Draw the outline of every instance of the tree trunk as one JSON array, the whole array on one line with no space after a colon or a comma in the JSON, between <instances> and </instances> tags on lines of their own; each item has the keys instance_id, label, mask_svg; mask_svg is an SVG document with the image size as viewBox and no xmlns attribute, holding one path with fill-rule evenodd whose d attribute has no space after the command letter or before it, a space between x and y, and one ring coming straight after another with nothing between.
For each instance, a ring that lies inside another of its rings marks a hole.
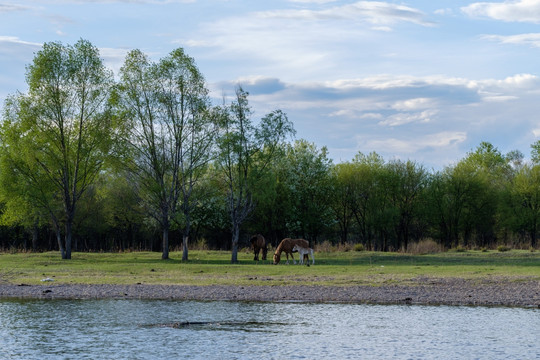
<instances>
[{"instance_id":1,"label":"tree trunk","mask_svg":"<svg viewBox=\"0 0 540 360\"><path fill-rule=\"evenodd\" d=\"M231 263L234 264L238 263L238 259L237 255L238 251L238 245L240 228L236 223L233 227L232 240L232 252Z\"/></svg>"},{"instance_id":2,"label":"tree trunk","mask_svg":"<svg viewBox=\"0 0 540 360\"><path fill-rule=\"evenodd\" d=\"M182 261L188 261L188 234L185 233L183 236L183 250Z\"/></svg>"},{"instance_id":3,"label":"tree trunk","mask_svg":"<svg viewBox=\"0 0 540 360\"><path fill-rule=\"evenodd\" d=\"M65 245L65 255L64 259L71 259L72 245L72 224L70 220L68 219L66 223Z\"/></svg>"},{"instance_id":4,"label":"tree trunk","mask_svg":"<svg viewBox=\"0 0 540 360\"><path fill-rule=\"evenodd\" d=\"M37 250L38 242L38 232L39 228L38 227L38 222L36 217L32 229L32 250L35 251Z\"/></svg>"},{"instance_id":5,"label":"tree trunk","mask_svg":"<svg viewBox=\"0 0 540 360\"><path fill-rule=\"evenodd\" d=\"M168 225L163 227L163 248L162 259L164 260L169 259L169 229Z\"/></svg>"},{"instance_id":6,"label":"tree trunk","mask_svg":"<svg viewBox=\"0 0 540 360\"><path fill-rule=\"evenodd\" d=\"M188 242L191 222L190 221L190 214L188 210L184 211L184 215L186 223L183 233L183 240L182 242L183 246L183 250L182 261L188 261ZM184 202L187 203L187 199L185 199Z\"/></svg>"}]
</instances>

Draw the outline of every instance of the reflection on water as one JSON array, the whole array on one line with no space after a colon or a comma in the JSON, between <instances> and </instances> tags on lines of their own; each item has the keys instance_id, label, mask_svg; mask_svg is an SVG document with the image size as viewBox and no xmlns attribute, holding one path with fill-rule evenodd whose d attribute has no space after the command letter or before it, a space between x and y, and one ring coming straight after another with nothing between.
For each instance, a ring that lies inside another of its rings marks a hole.
<instances>
[{"instance_id":1,"label":"reflection on water","mask_svg":"<svg viewBox=\"0 0 540 360\"><path fill-rule=\"evenodd\" d=\"M136 300L20 301L0 300L0 359L248 359L329 359L530 359L540 358L540 347L537 336L540 332L540 309L427 306L395 306L332 304L213 302L140 301Z\"/></svg>"}]
</instances>

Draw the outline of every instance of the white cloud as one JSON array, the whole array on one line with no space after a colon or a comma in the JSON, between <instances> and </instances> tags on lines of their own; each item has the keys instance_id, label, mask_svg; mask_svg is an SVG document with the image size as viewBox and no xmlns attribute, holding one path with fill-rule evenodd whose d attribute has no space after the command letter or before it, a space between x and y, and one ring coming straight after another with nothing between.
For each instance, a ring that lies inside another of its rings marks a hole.
<instances>
[{"instance_id":1,"label":"white cloud","mask_svg":"<svg viewBox=\"0 0 540 360\"><path fill-rule=\"evenodd\" d=\"M428 98L416 98L412 99L402 100L396 102L393 106L394 109L401 111L407 111L427 108L432 107L435 105L432 99Z\"/></svg>"},{"instance_id":2,"label":"white cloud","mask_svg":"<svg viewBox=\"0 0 540 360\"><path fill-rule=\"evenodd\" d=\"M385 149L385 153L390 153L407 155L411 155L420 151L428 149L436 149L445 148L449 146L456 146L464 142L467 138L466 132L456 131L454 132L446 131L436 133L423 135L412 139L407 139L387 138L371 140L359 139L360 145L363 148Z\"/></svg>"},{"instance_id":3,"label":"white cloud","mask_svg":"<svg viewBox=\"0 0 540 360\"><path fill-rule=\"evenodd\" d=\"M158 5L164 5L180 3L193 3L198 0L47 0L46 3L69 4L114 4L119 3L136 4L140 4L145 5L143 4Z\"/></svg>"},{"instance_id":4,"label":"white cloud","mask_svg":"<svg viewBox=\"0 0 540 360\"><path fill-rule=\"evenodd\" d=\"M540 33L529 33L523 34L504 36L500 35L484 35L480 38L488 40L499 42L503 44L507 44L526 45L533 47L540 47Z\"/></svg>"},{"instance_id":5,"label":"white cloud","mask_svg":"<svg viewBox=\"0 0 540 360\"><path fill-rule=\"evenodd\" d=\"M337 0L289 0L290 2L295 3L311 3L322 4L334 2Z\"/></svg>"},{"instance_id":6,"label":"white cloud","mask_svg":"<svg viewBox=\"0 0 540 360\"><path fill-rule=\"evenodd\" d=\"M434 11L434 14L441 15L452 15L453 13L453 9L449 8L445 8L443 9L438 9Z\"/></svg>"},{"instance_id":7,"label":"white cloud","mask_svg":"<svg viewBox=\"0 0 540 360\"><path fill-rule=\"evenodd\" d=\"M501 80L490 79L492 80L486 80L479 82L479 86L484 89L487 88L497 88L497 87L501 90L506 92L519 89L526 90L537 89L540 84L540 79L538 76L530 74L517 74Z\"/></svg>"},{"instance_id":8,"label":"white cloud","mask_svg":"<svg viewBox=\"0 0 540 360\"><path fill-rule=\"evenodd\" d=\"M461 8L463 12L470 16L484 16L499 20L510 22L525 22L540 23L540 1L536 0L521 0L517 1L491 2L480 2L471 4Z\"/></svg>"},{"instance_id":9,"label":"white cloud","mask_svg":"<svg viewBox=\"0 0 540 360\"><path fill-rule=\"evenodd\" d=\"M1 4L0 2L0 13L4 13L16 11L22 11L27 10L30 8L29 7L21 5L15 4Z\"/></svg>"},{"instance_id":10,"label":"white cloud","mask_svg":"<svg viewBox=\"0 0 540 360\"><path fill-rule=\"evenodd\" d=\"M390 126L392 127L404 125L412 123L426 123L431 121L433 117L437 114L437 110L427 110L422 112L412 113L400 113L394 114L390 116L385 120L379 122L379 125L386 126Z\"/></svg>"},{"instance_id":11,"label":"white cloud","mask_svg":"<svg viewBox=\"0 0 540 360\"><path fill-rule=\"evenodd\" d=\"M388 25L400 22L409 22L425 26L434 26L433 22L426 19L426 15L419 10L408 6L376 1L360 1L355 3L322 10L276 10L257 13L259 17L313 20L337 20L341 19L352 20L361 20L378 25Z\"/></svg>"},{"instance_id":12,"label":"white cloud","mask_svg":"<svg viewBox=\"0 0 540 360\"><path fill-rule=\"evenodd\" d=\"M40 47L43 45L39 43L30 42L22 40L17 37L11 36L0 36L0 43L11 44L21 45L30 46Z\"/></svg>"}]
</instances>

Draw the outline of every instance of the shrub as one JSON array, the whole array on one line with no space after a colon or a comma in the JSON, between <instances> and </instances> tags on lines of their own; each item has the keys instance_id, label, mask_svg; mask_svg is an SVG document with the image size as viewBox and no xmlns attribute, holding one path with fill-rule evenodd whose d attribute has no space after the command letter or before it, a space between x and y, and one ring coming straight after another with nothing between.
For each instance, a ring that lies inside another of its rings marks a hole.
<instances>
[{"instance_id":1,"label":"shrub","mask_svg":"<svg viewBox=\"0 0 540 360\"><path fill-rule=\"evenodd\" d=\"M430 239L425 239L418 241L420 242L409 244L409 245L407 249L407 253L416 254L430 254L437 253L441 252L441 246L437 244L434 240L429 238Z\"/></svg>"},{"instance_id":2,"label":"shrub","mask_svg":"<svg viewBox=\"0 0 540 360\"><path fill-rule=\"evenodd\" d=\"M354 250L354 245L351 243L347 242L342 244L341 243L337 245L337 249L335 249L339 252L348 252Z\"/></svg>"},{"instance_id":3,"label":"shrub","mask_svg":"<svg viewBox=\"0 0 540 360\"><path fill-rule=\"evenodd\" d=\"M466 248L460 245L458 245L455 250L457 252L466 252L467 250Z\"/></svg>"},{"instance_id":4,"label":"shrub","mask_svg":"<svg viewBox=\"0 0 540 360\"><path fill-rule=\"evenodd\" d=\"M325 241L321 243L316 245L316 251L319 252L330 252L334 249L333 248L332 244L328 241Z\"/></svg>"},{"instance_id":5,"label":"shrub","mask_svg":"<svg viewBox=\"0 0 540 360\"><path fill-rule=\"evenodd\" d=\"M505 245L499 245L497 248L497 249L499 252L503 252L510 251L511 249L511 248Z\"/></svg>"},{"instance_id":6,"label":"shrub","mask_svg":"<svg viewBox=\"0 0 540 360\"><path fill-rule=\"evenodd\" d=\"M354 251L355 251L359 252L364 251L364 245L360 243L358 243L354 245Z\"/></svg>"}]
</instances>

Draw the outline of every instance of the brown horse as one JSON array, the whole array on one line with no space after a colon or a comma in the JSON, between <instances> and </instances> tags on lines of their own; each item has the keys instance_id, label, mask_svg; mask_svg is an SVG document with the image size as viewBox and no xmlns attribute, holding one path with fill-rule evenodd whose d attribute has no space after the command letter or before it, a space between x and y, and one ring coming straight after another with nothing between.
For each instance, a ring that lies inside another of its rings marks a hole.
<instances>
[{"instance_id":1,"label":"brown horse","mask_svg":"<svg viewBox=\"0 0 540 360\"><path fill-rule=\"evenodd\" d=\"M255 234L257 235L253 235L250 239L251 244L254 251L254 261L259 261L259 254L262 249L262 260L266 260L267 258L267 245L264 237L260 234Z\"/></svg>"},{"instance_id":2,"label":"brown horse","mask_svg":"<svg viewBox=\"0 0 540 360\"><path fill-rule=\"evenodd\" d=\"M273 257L273 262L275 265L279 263L281 254L284 251L286 254L287 260L286 264L290 263L288 259L289 253L295 265L296 263L293 256L293 248L296 244L303 248L309 248L309 242L304 239L298 239L284 238L280 243L276 249L275 253Z\"/></svg>"}]
</instances>

